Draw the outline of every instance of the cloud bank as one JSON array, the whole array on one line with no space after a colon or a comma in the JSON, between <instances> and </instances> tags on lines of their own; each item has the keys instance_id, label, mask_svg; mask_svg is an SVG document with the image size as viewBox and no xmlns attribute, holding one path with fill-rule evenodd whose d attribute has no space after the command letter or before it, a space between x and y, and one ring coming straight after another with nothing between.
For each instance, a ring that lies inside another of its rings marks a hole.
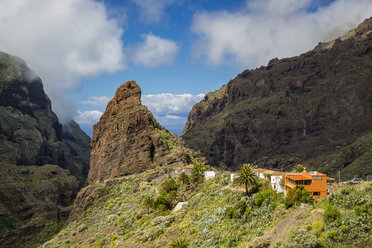
<instances>
[{"instance_id":1,"label":"cloud bank","mask_svg":"<svg viewBox=\"0 0 372 248\"><path fill-rule=\"evenodd\" d=\"M148 108L154 115L161 125L165 126L173 131L178 131L179 135L186 122L188 114L190 111L193 105L203 99L204 94L193 95L188 93L182 94L161 93L163 94L146 95L142 95L142 104L148 107ZM81 125L92 125L96 124L103 113L105 107L112 97L104 96L93 96L95 97L90 97L86 100L79 102L82 104L91 106L95 108L94 110L82 111L78 111L75 120Z\"/></svg>"},{"instance_id":2,"label":"cloud bank","mask_svg":"<svg viewBox=\"0 0 372 248\"><path fill-rule=\"evenodd\" d=\"M138 44L134 51L133 57L133 61L135 64L139 64L150 68L157 67L161 65L169 65L173 63L179 50L179 48L176 43L170 40L160 38L160 37L150 34L145 35L141 35L144 39L143 43Z\"/></svg>"},{"instance_id":3,"label":"cloud bank","mask_svg":"<svg viewBox=\"0 0 372 248\"><path fill-rule=\"evenodd\" d=\"M372 0L337 0L328 6L309 11L319 0L254 0L246 2L246 6L242 10L235 12L222 11L218 12L206 12L195 14L193 19L192 30L198 37L198 41L194 44L196 57L205 59L210 65L231 64L241 69L251 68L267 64L270 59L276 57L282 58L297 55L313 48L320 41L325 41L333 39L343 34L358 24L364 19L372 15Z\"/></svg>"},{"instance_id":4,"label":"cloud bank","mask_svg":"<svg viewBox=\"0 0 372 248\"><path fill-rule=\"evenodd\" d=\"M0 50L23 58L32 70L42 78L46 92L52 101L52 106L62 122L69 120L74 112L74 105L64 100L64 92L78 88L82 78L96 75L102 73L113 73L126 67L127 62L123 52L123 46L121 38L123 31L116 20L109 18L103 3L92 0L1 0L0 5Z\"/></svg>"}]
</instances>

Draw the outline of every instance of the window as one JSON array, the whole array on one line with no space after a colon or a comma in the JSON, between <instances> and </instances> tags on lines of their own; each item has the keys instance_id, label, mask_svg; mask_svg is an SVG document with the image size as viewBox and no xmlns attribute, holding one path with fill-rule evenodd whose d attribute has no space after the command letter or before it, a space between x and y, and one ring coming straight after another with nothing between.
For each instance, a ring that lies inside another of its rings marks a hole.
<instances>
[{"instance_id":1,"label":"window","mask_svg":"<svg viewBox=\"0 0 372 248\"><path fill-rule=\"evenodd\" d=\"M313 179L316 180L322 180L322 176L314 176Z\"/></svg>"},{"instance_id":2,"label":"window","mask_svg":"<svg viewBox=\"0 0 372 248\"><path fill-rule=\"evenodd\" d=\"M320 196L320 192L313 192L313 195L316 196Z\"/></svg>"}]
</instances>

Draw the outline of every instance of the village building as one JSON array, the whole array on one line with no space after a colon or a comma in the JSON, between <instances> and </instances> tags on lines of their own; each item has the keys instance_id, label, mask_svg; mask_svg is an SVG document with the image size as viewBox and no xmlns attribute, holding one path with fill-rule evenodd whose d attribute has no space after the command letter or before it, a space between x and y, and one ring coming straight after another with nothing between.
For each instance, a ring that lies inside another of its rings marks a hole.
<instances>
[{"instance_id":1,"label":"village building","mask_svg":"<svg viewBox=\"0 0 372 248\"><path fill-rule=\"evenodd\" d=\"M299 185L303 185L306 190L310 192L313 196L319 198L323 198L327 196L327 175L324 174L319 172L313 171L309 172L295 173L285 173L285 193L288 193L289 189L295 188L295 187Z\"/></svg>"},{"instance_id":2,"label":"village building","mask_svg":"<svg viewBox=\"0 0 372 248\"><path fill-rule=\"evenodd\" d=\"M182 168L184 169L182 171L186 173L187 174L191 174L191 171L194 167L195 166L191 164L189 165L188 165Z\"/></svg>"},{"instance_id":3,"label":"village building","mask_svg":"<svg viewBox=\"0 0 372 248\"><path fill-rule=\"evenodd\" d=\"M213 171L205 171L204 174L204 179L207 180L215 177L215 172Z\"/></svg>"},{"instance_id":4,"label":"village building","mask_svg":"<svg viewBox=\"0 0 372 248\"><path fill-rule=\"evenodd\" d=\"M232 182L237 178L239 177L239 174L237 173L231 173L230 176L231 183Z\"/></svg>"},{"instance_id":5,"label":"village building","mask_svg":"<svg viewBox=\"0 0 372 248\"><path fill-rule=\"evenodd\" d=\"M284 192L284 186L283 188L280 184L280 182L284 176L285 173L261 168L256 168L258 169L254 169L254 171L257 177L258 177L261 179L269 179L273 190L277 191L279 193Z\"/></svg>"}]
</instances>

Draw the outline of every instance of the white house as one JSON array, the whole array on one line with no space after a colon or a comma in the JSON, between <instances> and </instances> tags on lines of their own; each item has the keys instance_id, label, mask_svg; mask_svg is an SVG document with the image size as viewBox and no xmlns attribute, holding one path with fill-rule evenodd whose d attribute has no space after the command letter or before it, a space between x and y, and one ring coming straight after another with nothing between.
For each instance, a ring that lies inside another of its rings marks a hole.
<instances>
[{"instance_id":1,"label":"white house","mask_svg":"<svg viewBox=\"0 0 372 248\"><path fill-rule=\"evenodd\" d=\"M280 193L280 192L284 192L284 189L280 184L281 179L284 177L284 172L281 172L269 170L261 168L256 168L258 169L254 169L254 171L258 177L262 179L269 178L273 189Z\"/></svg>"},{"instance_id":2,"label":"white house","mask_svg":"<svg viewBox=\"0 0 372 248\"><path fill-rule=\"evenodd\" d=\"M213 171L205 171L204 174L204 178L205 180L215 177L215 172Z\"/></svg>"},{"instance_id":3,"label":"white house","mask_svg":"<svg viewBox=\"0 0 372 248\"><path fill-rule=\"evenodd\" d=\"M283 188L280 184L280 182L284 176L284 173L282 172L276 172L271 175L271 182L272 188L278 192L278 193L283 192L284 192L284 186Z\"/></svg>"}]
</instances>

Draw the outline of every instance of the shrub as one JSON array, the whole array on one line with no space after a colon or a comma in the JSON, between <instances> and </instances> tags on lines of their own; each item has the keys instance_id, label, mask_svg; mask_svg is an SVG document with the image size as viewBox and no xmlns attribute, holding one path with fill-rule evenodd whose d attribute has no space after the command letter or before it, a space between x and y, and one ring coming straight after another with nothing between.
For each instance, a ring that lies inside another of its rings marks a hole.
<instances>
[{"instance_id":1,"label":"shrub","mask_svg":"<svg viewBox=\"0 0 372 248\"><path fill-rule=\"evenodd\" d=\"M169 245L170 248L185 248L189 247L189 244L187 240L183 238L178 238L180 239L173 240Z\"/></svg>"},{"instance_id":2,"label":"shrub","mask_svg":"<svg viewBox=\"0 0 372 248\"><path fill-rule=\"evenodd\" d=\"M257 237L249 243L248 244L246 247L249 248L267 248L269 247L271 243L269 239L262 237Z\"/></svg>"},{"instance_id":3,"label":"shrub","mask_svg":"<svg viewBox=\"0 0 372 248\"><path fill-rule=\"evenodd\" d=\"M288 193L287 197L285 198L284 203L286 207L287 208L291 207L296 204L301 203L312 204L313 202L313 198L310 192L305 189L304 190L304 186L300 185L294 188L289 190Z\"/></svg>"},{"instance_id":4,"label":"shrub","mask_svg":"<svg viewBox=\"0 0 372 248\"><path fill-rule=\"evenodd\" d=\"M153 204L154 209L156 209L160 211L163 211L170 210L172 206L170 199L168 198L164 195L159 195L161 196L156 197Z\"/></svg>"},{"instance_id":5,"label":"shrub","mask_svg":"<svg viewBox=\"0 0 372 248\"><path fill-rule=\"evenodd\" d=\"M324 228L324 225L322 221L314 221L311 226L311 231L309 232L317 237L319 237Z\"/></svg>"},{"instance_id":6,"label":"shrub","mask_svg":"<svg viewBox=\"0 0 372 248\"><path fill-rule=\"evenodd\" d=\"M277 196L276 192L271 189L267 190L258 192L255 196L255 202L256 206L260 207L265 200L270 201L268 202L275 203L272 205L276 205L275 204Z\"/></svg>"},{"instance_id":7,"label":"shrub","mask_svg":"<svg viewBox=\"0 0 372 248\"><path fill-rule=\"evenodd\" d=\"M341 214L339 210L336 206L329 204L326 207L325 211L323 215L324 222L327 223L334 223L339 224L341 220Z\"/></svg>"},{"instance_id":8,"label":"shrub","mask_svg":"<svg viewBox=\"0 0 372 248\"><path fill-rule=\"evenodd\" d=\"M181 172L178 178L178 182L186 185L190 183L190 181L189 177L185 172Z\"/></svg>"},{"instance_id":9,"label":"shrub","mask_svg":"<svg viewBox=\"0 0 372 248\"><path fill-rule=\"evenodd\" d=\"M315 236L309 233L305 230L300 228L293 228L290 232L288 240L282 245L287 248L299 248L297 247L306 248L319 248L321 247L321 243L317 240Z\"/></svg>"},{"instance_id":10,"label":"shrub","mask_svg":"<svg viewBox=\"0 0 372 248\"><path fill-rule=\"evenodd\" d=\"M172 178L170 178L166 180L161 184L161 192L166 193L171 193L172 191L176 191L178 190L178 186L179 186L176 181Z\"/></svg>"}]
</instances>

